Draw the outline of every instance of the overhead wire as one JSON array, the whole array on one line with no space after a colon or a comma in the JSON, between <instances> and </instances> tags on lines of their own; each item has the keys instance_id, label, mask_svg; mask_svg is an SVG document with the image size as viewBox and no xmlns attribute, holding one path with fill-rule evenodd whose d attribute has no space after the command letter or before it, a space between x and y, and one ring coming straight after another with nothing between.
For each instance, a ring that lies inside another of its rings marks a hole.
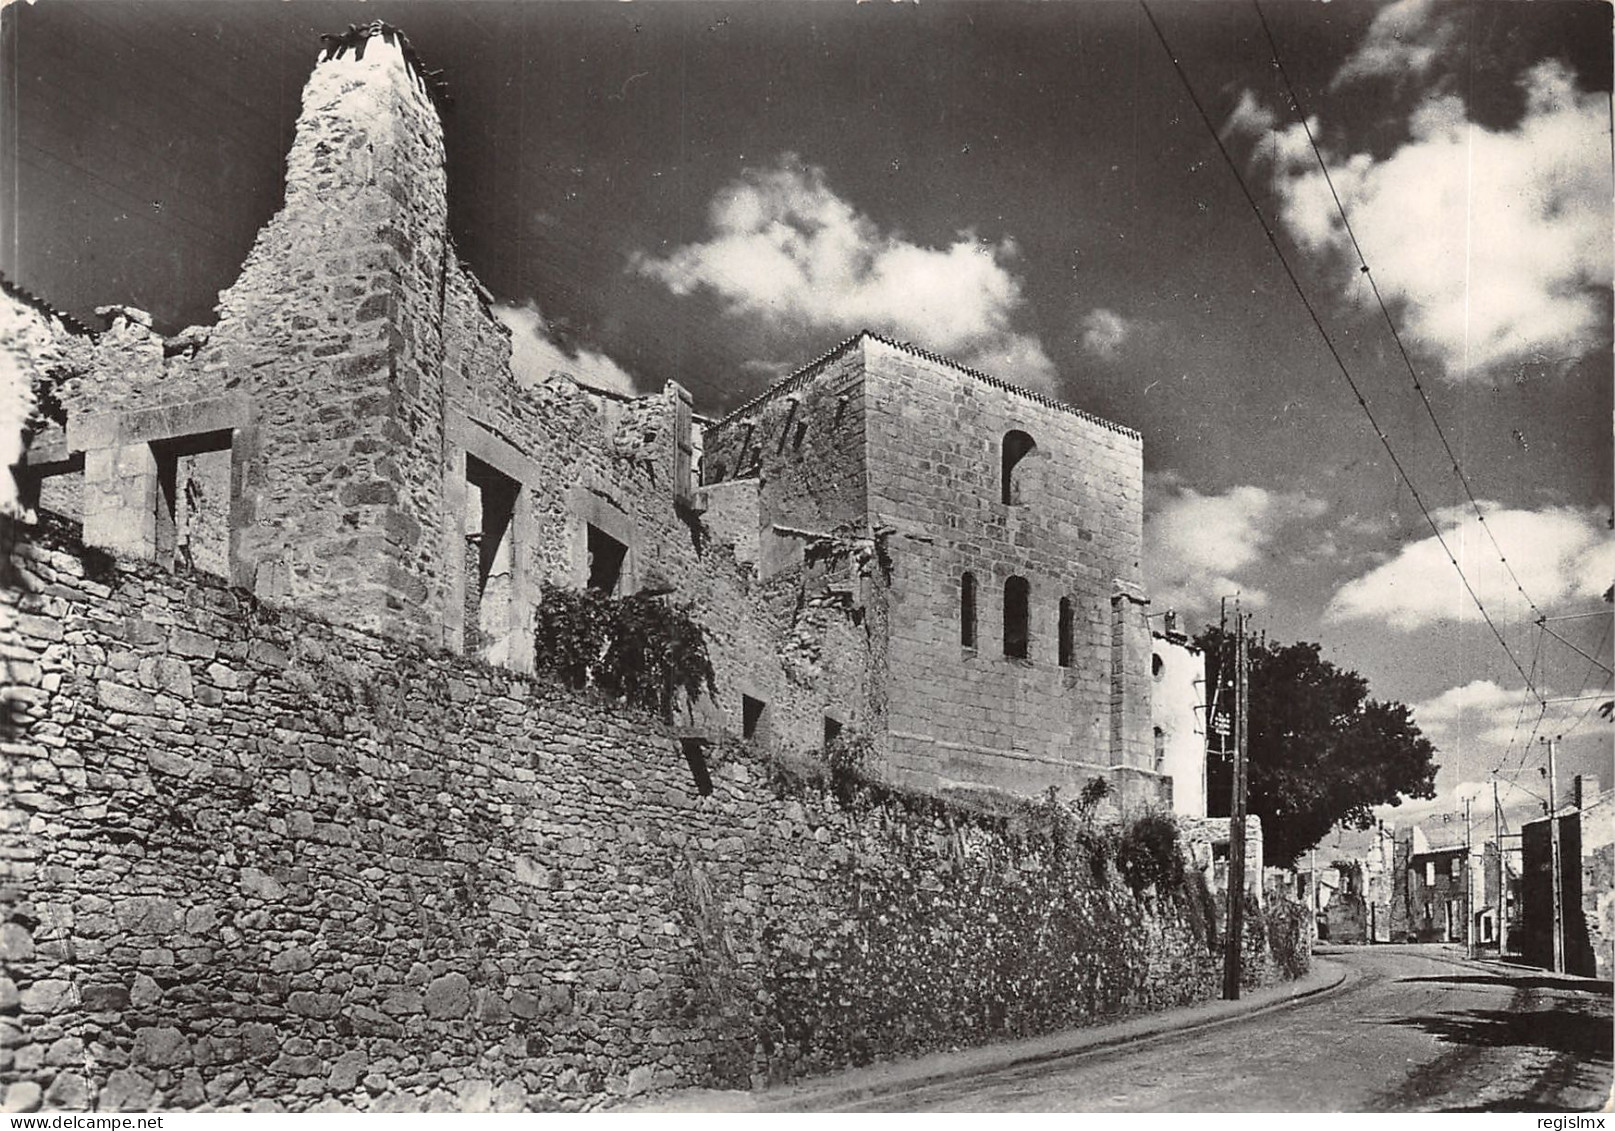
<instances>
[{"instance_id":1,"label":"overhead wire","mask_svg":"<svg viewBox=\"0 0 1615 1131\"><path fill-rule=\"evenodd\" d=\"M1504 751L1497 764L1491 771L1491 776L1495 778L1512 753L1514 742L1517 737L1523 718L1528 698L1522 697L1520 707L1517 713L1514 727ZM1536 637L1536 646L1533 652L1531 669L1534 674L1540 661L1541 647L1541 635L1540 630ZM1542 704L1542 713L1546 712L1546 704Z\"/></svg>"},{"instance_id":2,"label":"overhead wire","mask_svg":"<svg viewBox=\"0 0 1615 1131\"><path fill-rule=\"evenodd\" d=\"M1543 615L1523 586L1486 520L1485 514L1437 416L1366 259L1295 88L1280 57L1275 38L1267 21L1259 0L1251 0L1270 48L1274 65L1284 83L1335 205L1360 266L1359 275L1366 278L1400 356L1455 473L1463 487L1470 504L1516 589L1534 614Z\"/></svg>"},{"instance_id":3,"label":"overhead wire","mask_svg":"<svg viewBox=\"0 0 1615 1131\"><path fill-rule=\"evenodd\" d=\"M1457 572L1469 596L1496 640L1532 693L1542 698L1480 598L1378 421L1285 255L1276 235L1223 141L1159 24L1147 0L1140 0L1140 5L1197 111L1260 225L1289 281L1401 479L1405 484L1444 553Z\"/></svg>"}]
</instances>

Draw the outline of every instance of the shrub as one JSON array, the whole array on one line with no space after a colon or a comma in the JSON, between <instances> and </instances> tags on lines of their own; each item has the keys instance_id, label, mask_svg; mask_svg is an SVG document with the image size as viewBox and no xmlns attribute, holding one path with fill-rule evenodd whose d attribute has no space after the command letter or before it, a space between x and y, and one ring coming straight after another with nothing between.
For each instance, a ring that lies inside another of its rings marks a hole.
<instances>
[{"instance_id":1,"label":"shrub","mask_svg":"<svg viewBox=\"0 0 1615 1131\"><path fill-rule=\"evenodd\" d=\"M839 802L845 805L850 804L865 776L865 769L873 750L873 740L861 731L847 729L826 743L823 754L829 773L831 787Z\"/></svg>"},{"instance_id":2,"label":"shrub","mask_svg":"<svg viewBox=\"0 0 1615 1131\"><path fill-rule=\"evenodd\" d=\"M1184 868L1178 844L1177 825L1169 815L1148 812L1133 821L1125 828L1116 850L1116 863L1123 877L1136 894L1153 885L1161 893L1175 890L1183 884Z\"/></svg>"},{"instance_id":3,"label":"shrub","mask_svg":"<svg viewBox=\"0 0 1615 1131\"><path fill-rule=\"evenodd\" d=\"M689 607L641 593L618 599L590 590L573 590L546 584L535 617L535 668L579 688L592 684L671 722L681 692L687 704L717 689L704 630L689 614Z\"/></svg>"}]
</instances>

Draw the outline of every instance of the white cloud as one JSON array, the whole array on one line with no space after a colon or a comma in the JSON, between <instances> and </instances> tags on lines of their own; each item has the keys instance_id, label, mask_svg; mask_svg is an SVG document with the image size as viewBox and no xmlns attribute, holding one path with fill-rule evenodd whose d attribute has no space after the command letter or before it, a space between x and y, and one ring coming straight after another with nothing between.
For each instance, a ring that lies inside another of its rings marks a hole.
<instances>
[{"instance_id":1,"label":"white cloud","mask_svg":"<svg viewBox=\"0 0 1615 1131\"><path fill-rule=\"evenodd\" d=\"M630 268L662 283L679 296L705 288L726 300L730 314L756 316L775 322L850 331L866 326L908 338L1019 384L1051 386L1055 368L1036 337L1012 329L1012 317L1023 304L1021 280L1007 268L1019 254L1012 240L989 244L965 230L946 248L923 247L886 232L828 187L823 171L786 154L774 168L750 170L719 193L709 207L710 239L675 249L663 258L636 253Z\"/></svg>"},{"instance_id":2,"label":"white cloud","mask_svg":"<svg viewBox=\"0 0 1615 1131\"><path fill-rule=\"evenodd\" d=\"M1241 135L1256 137L1268 133L1277 124L1277 114L1261 104L1252 91L1246 89L1241 92L1240 100L1219 132L1219 137L1226 141L1231 137Z\"/></svg>"},{"instance_id":3,"label":"white cloud","mask_svg":"<svg viewBox=\"0 0 1615 1131\"><path fill-rule=\"evenodd\" d=\"M497 304L492 309L496 317L512 331L512 371L518 382L527 388L542 383L557 374L564 374L583 384L635 396L638 391L633 377L613 360L599 352L581 348L570 354L553 340L548 325L535 302L530 301L520 305Z\"/></svg>"},{"instance_id":4,"label":"white cloud","mask_svg":"<svg viewBox=\"0 0 1615 1131\"><path fill-rule=\"evenodd\" d=\"M1517 743L1527 738L1528 730L1519 730L1521 721L1527 729L1538 713L1527 704L1535 702L1523 688L1508 689L1490 680L1475 680L1470 683L1449 689L1429 700L1413 705L1415 720L1422 730L1439 745L1461 744L1466 741L1483 743L1496 754L1501 754L1512 742Z\"/></svg>"},{"instance_id":5,"label":"white cloud","mask_svg":"<svg viewBox=\"0 0 1615 1131\"><path fill-rule=\"evenodd\" d=\"M1096 308L1088 313L1081 321L1082 336L1081 340L1084 350L1093 355L1107 359L1114 358L1133 333L1133 324L1115 312L1104 308Z\"/></svg>"},{"instance_id":6,"label":"white cloud","mask_svg":"<svg viewBox=\"0 0 1615 1131\"><path fill-rule=\"evenodd\" d=\"M1470 122L1461 98L1435 94L1422 101L1409 119L1411 139L1388 157L1326 152L1335 184L1383 296L1396 307L1403 338L1440 358L1448 379L1459 380L1500 362L1552 361L1581 354L1608 338L1606 293L1612 281L1611 177L1607 130L1607 96L1579 93L1566 66L1547 60L1522 76L1527 108L1518 126L1499 132ZM1302 249L1355 261L1350 240L1298 122L1252 150L1253 163L1270 162L1282 223ZM1262 119L1248 110L1228 122L1251 133Z\"/></svg>"},{"instance_id":7,"label":"white cloud","mask_svg":"<svg viewBox=\"0 0 1615 1131\"><path fill-rule=\"evenodd\" d=\"M1151 484L1145 521L1146 569L1153 605L1158 609L1209 610L1224 596L1240 593L1246 606L1258 607L1266 603L1267 593L1239 577L1247 568L1263 561L1277 532L1289 522L1318 517L1327 505L1302 493L1278 493L1254 486L1237 486L1220 495L1205 495L1169 480L1163 484Z\"/></svg>"},{"instance_id":8,"label":"white cloud","mask_svg":"<svg viewBox=\"0 0 1615 1131\"><path fill-rule=\"evenodd\" d=\"M1424 78L1452 46L1458 28L1451 21L1436 18L1434 0L1399 0L1378 11L1362 40L1332 78L1331 89L1337 89L1367 79L1389 77L1400 83Z\"/></svg>"},{"instance_id":9,"label":"white cloud","mask_svg":"<svg viewBox=\"0 0 1615 1131\"><path fill-rule=\"evenodd\" d=\"M1484 501L1481 505L1490 538L1471 507L1453 507L1434 512L1433 519L1468 580L1494 619L1516 617L1528 611L1509 574L1510 567L1527 594L1542 608L1567 600L1596 601L1615 578L1615 545L1597 512L1557 506L1536 511L1503 509ZM1406 631L1442 621L1479 619L1465 586L1434 535L1406 545L1389 561L1339 587L1325 610L1326 621L1371 620ZM1493 538L1509 561L1504 567Z\"/></svg>"}]
</instances>

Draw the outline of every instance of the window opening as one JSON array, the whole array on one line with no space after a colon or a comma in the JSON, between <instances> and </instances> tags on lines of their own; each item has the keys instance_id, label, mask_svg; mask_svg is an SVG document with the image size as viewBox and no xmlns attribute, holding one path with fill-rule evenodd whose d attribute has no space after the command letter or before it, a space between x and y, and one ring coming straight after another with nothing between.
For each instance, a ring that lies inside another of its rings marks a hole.
<instances>
[{"instance_id":1,"label":"window opening","mask_svg":"<svg viewBox=\"0 0 1615 1131\"><path fill-rule=\"evenodd\" d=\"M977 644L977 591L976 580L972 572L965 572L961 579L960 604L960 643L962 647L975 648Z\"/></svg>"},{"instance_id":2,"label":"window opening","mask_svg":"<svg viewBox=\"0 0 1615 1131\"><path fill-rule=\"evenodd\" d=\"M743 726L743 737L747 739L755 738L762 723L766 706L765 702L743 694L742 698Z\"/></svg>"},{"instance_id":3,"label":"window opening","mask_svg":"<svg viewBox=\"0 0 1615 1131\"><path fill-rule=\"evenodd\" d=\"M702 796L709 796L714 790L706 757L705 748L708 744L706 739L696 738L682 738L680 743L698 793Z\"/></svg>"},{"instance_id":4,"label":"window opening","mask_svg":"<svg viewBox=\"0 0 1615 1131\"><path fill-rule=\"evenodd\" d=\"M844 724L830 716L826 715L823 720L823 743L826 750L840 737Z\"/></svg>"},{"instance_id":5,"label":"window opening","mask_svg":"<svg viewBox=\"0 0 1615 1131\"><path fill-rule=\"evenodd\" d=\"M1158 653L1152 655L1152 674L1154 678L1159 679L1163 676L1165 664L1163 659Z\"/></svg>"},{"instance_id":6,"label":"window opening","mask_svg":"<svg viewBox=\"0 0 1615 1131\"><path fill-rule=\"evenodd\" d=\"M793 450L800 450L805 438L808 425L806 419L798 422L795 428L792 442Z\"/></svg>"},{"instance_id":7,"label":"window opening","mask_svg":"<svg viewBox=\"0 0 1615 1131\"><path fill-rule=\"evenodd\" d=\"M1002 502L1006 505L1020 505L1028 500L1023 497L1024 473L1022 466L1027 456L1036 450L1036 443L1028 433L1013 429L1004 436L1002 444Z\"/></svg>"},{"instance_id":8,"label":"window opening","mask_svg":"<svg viewBox=\"0 0 1615 1131\"><path fill-rule=\"evenodd\" d=\"M1163 771L1165 760L1165 733L1162 727L1156 726L1153 731L1154 751L1154 770L1159 773Z\"/></svg>"},{"instance_id":9,"label":"window opening","mask_svg":"<svg viewBox=\"0 0 1615 1131\"><path fill-rule=\"evenodd\" d=\"M1005 583L1004 602L1003 650L1006 657L1026 659L1029 652L1029 603L1030 591L1029 582L1024 577L1012 576Z\"/></svg>"},{"instance_id":10,"label":"window opening","mask_svg":"<svg viewBox=\"0 0 1615 1131\"><path fill-rule=\"evenodd\" d=\"M221 576L229 575L230 504L232 465L232 432L227 429L150 443L157 479L153 533L155 559L170 569L177 564Z\"/></svg>"},{"instance_id":11,"label":"window opening","mask_svg":"<svg viewBox=\"0 0 1615 1131\"><path fill-rule=\"evenodd\" d=\"M1069 597L1062 597L1059 603L1058 624L1058 664L1063 667L1070 667L1073 661L1074 640L1072 603Z\"/></svg>"},{"instance_id":12,"label":"window opening","mask_svg":"<svg viewBox=\"0 0 1615 1131\"><path fill-rule=\"evenodd\" d=\"M627 546L590 523L587 528L589 573L587 588L606 595L615 595L619 590L622 572L627 552Z\"/></svg>"},{"instance_id":13,"label":"window opening","mask_svg":"<svg viewBox=\"0 0 1615 1131\"><path fill-rule=\"evenodd\" d=\"M466 463L467 508L466 513L464 651L496 663L507 659L512 631L514 572L513 520L520 484L469 454Z\"/></svg>"}]
</instances>

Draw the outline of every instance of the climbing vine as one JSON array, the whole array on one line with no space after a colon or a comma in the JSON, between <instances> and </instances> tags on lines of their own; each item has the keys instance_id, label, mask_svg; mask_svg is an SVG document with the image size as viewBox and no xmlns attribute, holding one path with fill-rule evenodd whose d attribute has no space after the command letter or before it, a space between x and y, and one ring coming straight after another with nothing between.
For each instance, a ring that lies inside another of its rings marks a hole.
<instances>
[{"instance_id":1,"label":"climbing vine","mask_svg":"<svg viewBox=\"0 0 1615 1131\"><path fill-rule=\"evenodd\" d=\"M618 599L592 590L575 590L546 584L535 617L535 668L575 687L593 686L671 721L682 700L686 708L702 695L717 692L704 628L690 616L690 606L639 593Z\"/></svg>"}]
</instances>

